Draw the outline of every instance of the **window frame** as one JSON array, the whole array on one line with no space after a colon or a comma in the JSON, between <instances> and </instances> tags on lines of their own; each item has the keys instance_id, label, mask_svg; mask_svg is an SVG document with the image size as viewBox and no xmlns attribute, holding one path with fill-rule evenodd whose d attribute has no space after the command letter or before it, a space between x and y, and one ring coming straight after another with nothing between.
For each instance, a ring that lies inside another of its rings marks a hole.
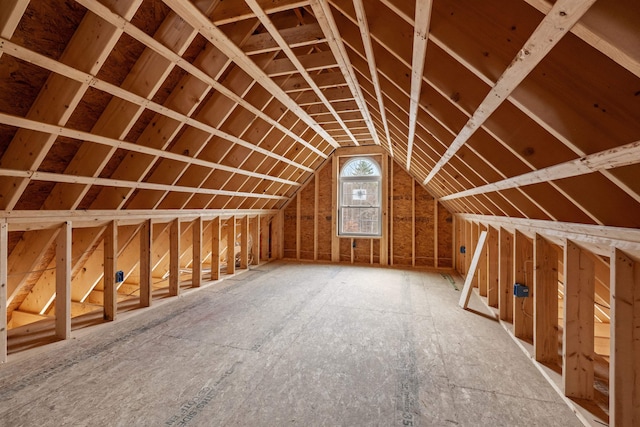
<instances>
[{"instance_id":1,"label":"window frame","mask_svg":"<svg viewBox=\"0 0 640 427\"><path fill-rule=\"evenodd\" d=\"M338 171L338 185L337 236L341 237L362 238L381 238L383 233L382 227L383 223L383 211L382 188L383 182L382 169L380 163L370 156L356 156L346 161ZM352 182L373 182L377 183L377 205L368 207L377 209L378 213L377 217L378 227L378 233L363 233L343 232L343 208L358 208L363 206L357 206L345 205L343 200L344 196L344 184ZM343 172L348 165L363 160L372 163L377 170L377 175L349 176L343 176Z\"/></svg>"}]
</instances>

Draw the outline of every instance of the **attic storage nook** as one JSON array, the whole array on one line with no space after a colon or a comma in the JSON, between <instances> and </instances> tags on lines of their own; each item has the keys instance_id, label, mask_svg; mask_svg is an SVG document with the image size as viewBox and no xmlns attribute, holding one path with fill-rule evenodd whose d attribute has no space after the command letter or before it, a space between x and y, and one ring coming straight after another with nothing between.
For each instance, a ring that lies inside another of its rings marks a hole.
<instances>
[{"instance_id":1,"label":"attic storage nook","mask_svg":"<svg viewBox=\"0 0 640 427\"><path fill-rule=\"evenodd\" d=\"M326 337L319 350L335 349L314 372L325 372L330 360L348 360L337 338L349 332L354 355L378 355L377 341L409 343L372 374L397 378L393 420L435 425L451 421L517 425L522 419L496 415L506 407L531 404L532 423L558 422L564 418L536 419L571 409L585 425L640 426L640 21L640 2L633 0L1 0L0 15L0 358L5 402L52 374L61 385L77 361L54 362L37 359L74 346L75 337L114 336L113 350L127 340L148 346L141 334L165 324L151 317L160 315L206 329L187 334L190 357L214 341L219 348L266 352L287 341L282 334L319 325L310 338ZM424 389L426 358L442 343L455 346L430 384L450 399L425 409L412 406ZM358 303L357 310L377 312L391 332L352 319L349 311L331 334L323 335L334 316L317 325L310 314ZM536 376L514 374L508 367L479 374L516 344ZM204 402L218 402L239 362L235 359L195 395ZM447 305L467 277L472 282L472 312ZM166 425L197 416L178 404L177 414L153 420ZM19 383L30 358L46 367ZM555 392L551 398L532 389L542 377ZM86 362L110 345L96 344L77 359ZM18 420L17 409L0 406L1 419ZM361 415L383 413L383 401L367 407ZM421 334L448 338L430 348ZM529 393L507 404L495 396ZM253 325L217 336L216 328ZM249 344L236 342L251 333L264 333ZM526 286L529 295L514 294L514 284ZM136 330L118 329L151 318ZM490 328L501 325L498 336L489 335ZM476 264L471 262L483 232ZM277 298L267 293L276 289L285 293ZM358 360L353 366L379 366ZM380 390L370 383L358 390ZM339 416L327 423L348 423ZM254 374L272 372L262 365ZM269 306L283 300L292 306ZM305 365L288 359L288 367Z\"/></svg>"}]
</instances>

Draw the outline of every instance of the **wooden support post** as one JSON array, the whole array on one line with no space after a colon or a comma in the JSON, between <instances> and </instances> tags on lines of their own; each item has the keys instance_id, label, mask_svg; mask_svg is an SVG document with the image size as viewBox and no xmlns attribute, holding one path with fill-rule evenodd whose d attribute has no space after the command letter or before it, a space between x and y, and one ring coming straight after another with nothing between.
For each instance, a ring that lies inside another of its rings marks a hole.
<instances>
[{"instance_id":1,"label":"wooden support post","mask_svg":"<svg viewBox=\"0 0 640 427\"><path fill-rule=\"evenodd\" d=\"M477 246L478 238L479 238L480 228L478 223L472 222L471 227L470 239L468 248L471 250ZM472 286L477 288L479 285L479 278L478 269L474 267L474 273L472 282ZM480 257L483 254L479 254ZM471 264L470 267L471 269Z\"/></svg>"},{"instance_id":2,"label":"wooden support post","mask_svg":"<svg viewBox=\"0 0 640 427\"><path fill-rule=\"evenodd\" d=\"M473 250L471 232L472 234L472 225L470 221L465 221L465 235L464 246L466 247L466 251L464 259L464 269L465 277L469 270L471 262L472 256L471 251Z\"/></svg>"},{"instance_id":3,"label":"wooden support post","mask_svg":"<svg viewBox=\"0 0 640 427\"><path fill-rule=\"evenodd\" d=\"M411 201L411 228L412 226L411 235L411 258L412 266L416 267L415 266L416 258L416 238L415 209L415 191L416 181L412 179L412 185L411 190L412 188Z\"/></svg>"},{"instance_id":4,"label":"wooden support post","mask_svg":"<svg viewBox=\"0 0 640 427\"><path fill-rule=\"evenodd\" d=\"M7 327L7 301L8 297L7 292L7 277L8 245L8 225L5 223L1 223L0 226L0 363L7 363Z\"/></svg>"},{"instance_id":5,"label":"wooden support post","mask_svg":"<svg viewBox=\"0 0 640 427\"><path fill-rule=\"evenodd\" d=\"M514 275L515 283L526 285L529 289L529 297L520 298L513 296L513 317L514 335L518 338L529 341L533 341L534 318L533 305L534 290L533 281L533 243L523 234L516 230L514 241Z\"/></svg>"},{"instance_id":6,"label":"wooden support post","mask_svg":"<svg viewBox=\"0 0 640 427\"><path fill-rule=\"evenodd\" d=\"M240 241L240 269L248 269L248 263L249 247L248 243L249 231L249 220L248 215L246 215L240 219L240 234L241 232Z\"/></svg>"},{"instance_id":7,"label":"wooden support post","mask_svg":"<svg viewBox=\"0 0 640 427\"><path fill-rule=\"evenodd\" d=\"M256 215L253 221L253 227L251 227L252 244L249 252L253 255L250 258L250 263L253 265L258 265L260 262L260 247L261 241L260 237L261 223L261 219L260 215Z\"/></svg>"},{"instance_id":8,"label":"wooden support post","mask_svg":"<svg viewBox=\"0 0 640 427\"><path fill-rule=\"evenodd\" d=\"M236 219L234 215L228 219L227 224L227 274L235 274L235 251L236 229Z\"/></svg>"},{"instance_id":9,"label":"wooden support post","mask_svg":"<svg viewBox=\"0 0 640 427\"><path fill-rule=\"evenodd\" d=\"M285 211L281 210L275 215L275 219L272 223L272 258L278 259L282 259L284 256L284 212Z\"/></svg>"},{"instance_id":10,"label":"wooden support post","mask_svg":"<svg viewBox=\"0 0 640 427\"><path fill-rule=\"evenodd\" d=\"M594 308L595 274L594 262L581 248L571 241L567 240L564 251L564 280L565 278L563 345L563 378L565 395L569 397L588 399L594 399L594 368L593 364L594 342Z\"/></svg>"},{"instance_id":11,"label":"wooden support post","mask_svg":"<svg viewBox=\"0 0 640 427\"><path fill-rule=\"evenodd\" d=\"M300 261L301 243L301 192L298 192L295 198L296 200L296 259Z\"/></svg>"},{"instance_id":12,"label":"wooden support post","mask_svg":"<svg viewBox=\"0 0 640 427\"><path fill-rule=\"evenodd\" d=\"M339 163L339 159L335 154L332 158L332 175L331 179L332 199L332 208L331 231L331 262L340 262L340 240L338 236L338 227L337 223L339 214L338 207L338 185Z\"/></svg>"},{"instance_id":13,"label":"wooden support post","mask_svg":"<svg viewBox=\"0 0 640 427\"><path fill-rule=\"evenodd\" d=\"M140 303L142 307L147 307L151 306L152 300L152 264L151 260L152 252L152 220L148 219L142 223L140 230L140 296Z\"/></svg>"},{"instance_id":14,"label":"wooden support post","mask_svg":"<svg viewBox=\"0 0 640 427\"><path fill-rule=\"evenodd\" d=\"M389 237L389 202L388 198L389 178L389 157L383 154L381 165L382 163L382 190L381 194L382 200L382 233L379 242L379 259L380 265L384 266L388 265Z\"/></svg>"},{"instance_id":15,"label":"wooden support post","mask_svg":"<svg viewBox=\"0 0 640 427\"><path fill-rule=\"evenodd\" d=\"M269 222L269 217L265 216L261 218L262 221L260 237L261 236L260 252L257 255L260 261L268 261L270 257L269 254L269 243L270 239L269 230L270 229Z\"/></svg>"},{"instance_id":16,"label":"wooden support post","mask_svg":"<svg viewBox=\"0 0 640 427\"><path fill-rule=\"evenodd\" d=\"M640 393L638 389L640 382L640 263L619 250L614 248L611 255L610 289L611 293L611 338L609 390L609 402L610 426L615 427L640 425Z\"/></svg>"},{"instance_id":17,"label":"wooden support post","mask_svg":"<svg viewBox=\"0 0 640 427\"><path fill-rule=\"evenodd\" d=\"M70 221L64 222L56 239L56 289L55 312L55 334L58 339L69 339L71 334L71 299L70 295L71 275L72 225Z\"/></svg>"},{"instance_id":18,"label":"wooden support post","mask_svg":"<svg viewBox=\"0 0 640 427\"><path fill-rule=\"evenodd\" d=\"M177 218L171 222L169 230L170 238L170 247L169 256L170 260L169 265L169 296L177 296L180 292L180 222L179 218Z\"/></svg>"},{"instance_id":19,"label":"wooden support post","mask_svg":"<svg viewBox=\"0 0 640 427\"><path fill-rule=\"evenodd\" d=\"M433 202L434 202L433 228L434 241L433 245L434 255L434 260L433 265L436 269L439 265L438 257L438 245L439 247L438 238L438 225L439 221L438 208L438 200L434 198ZM452 259L452 266L455 266L455 264ZM455 227L451 229L455 231ZM455 251L453 253L455 256Z\"/></svg>"},{"instance_id":20,"label":"wooden support post","mask_svg":"<svg viewBox=\"0 0 640 427\"><path fill-rule=\"evenodd\" d=\"M350 240L350 263L353 264L354 262L354 240L352 237Z\"/></svg>"},{"instance_id":21,"label":"wooden support post","mask_svg":"<svg viewBox=\"0 0 640 427\"><path fill-rule=\"evenodd\" d=\"M500 227L499 234L499 296L499 315L500 319L509 322L513 322L513 287L514 283L513 272L513 239L511 233Z\"/></svg>"},{"instance_id":22,"label":"wooden support post","mask_svg":"<svg viewBox=\"0 0 640 427\"><path fill-rule=\"evenodd\" d=\"M104 233L104 273L103 282L104 294L103 319L110 321L115 320L117 312L117 290L116 279L118 244L118 227L116 221L111 221L107 226Z\"/></svg>"},{"instance_id":23,"label":"wooden support post","mask_svg":"<svg viewBox=\"0 0 640 427\"><path fill-rule=\"evenodd\" d=\"M202 234L203 228L202 217L199 217L194 220L192 227L192 231L193 235L192 240L192 252L193 256L192 265L192 287L200 287L202 282Z\"/></svg>"},{"instance_id":24,"label":"wooden support post","mask_svg":"<svg viewBox=\"0 0 640 427\"><path fill-rule=\"evenodd\" d=\"M486 246L487 254L487 304L491 307L498 308L499 300L499 231L493 227L489 226Z\"/></svg>"},{"instance_id":25,"label":"wooden support post","mask_svg":"<svg viewBox=\"0 0 640 427\"><path fill-rule=\"evenodd\" d=\"M488 272L487 245L485 245L481 253L479 261L478 270L478 281L479 295L486 297L488 288ZM480 232L487 232L487 226L480 224L479 228Z\"/></svg>"},{"instance_id":26,"label":"wooden support post","mask_svg":"<svg viewBox=\"0 0 640 427\"><path fill-rule=\"evenodd\" d=\"M211 245L211 280L218 280L220 276L220 251L221 229L221 224L220 217L217 217L212 220L211 229L212 234Z\"/></svg>"},{"instance_id":27,"label":"wooden support post","mask_svg":"<svg viewBox=\"0 0 640 427\"><path fill-rule=\"evenodd\" d=\"M470 269L467 274L461 295L459 301L459 306L465 309L467 308L471 294L472 284L476 269L479 261L480 255L483 250L487 233L484 230L479 236L477 245L475 249Z\"/></svg>"},{"instance_id":28,"label":"wooden support post","mask_svg":"<svg viewBox=\"0 0 640 427\"><path fill-rule=\"evenodd\" d=\"M393 218L394 214L394 205L393 201L394 197L394 168L393 159L390 159L389 174L389 190L390 194L389 201L389 253L388 255L389 265L394 265L394 239L393 235L394 231L394 222Z\"/></svg>"},{"instance_id":29,"label":"wooden support post","mask_svg":"<svg viewBox=\"0 0 640 427\"><path fill-rule=\"evenodd\" d=\"M536 233L534 244L534 264L535 268L534 281L534 348L535 360L542 362L556 362L558 358L558 255L554 247L540 235Z\"/></svg>"},{"instance_id":30,"label":"wooden support post","mask_svg":"<svg viewBox=\"0 0 640 427\"><path fill-rule=\"evenodd\" d=\"M319 208L319 180L318 171L314 175L314 231L313 235L314 235L313 257L314 261L318 261L318 242Z\"/></svg>"}]
</instances>

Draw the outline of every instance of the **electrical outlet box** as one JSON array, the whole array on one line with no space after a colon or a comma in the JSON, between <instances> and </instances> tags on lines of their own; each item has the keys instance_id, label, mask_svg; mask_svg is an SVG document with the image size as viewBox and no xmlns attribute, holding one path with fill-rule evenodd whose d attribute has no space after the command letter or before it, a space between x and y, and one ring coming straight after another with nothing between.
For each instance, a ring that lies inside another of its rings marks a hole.
<instances>
[{"instance_id":1,"label":"electrical outlet box","mask_svg":"<svg viewBox=\"0 0 640 427\"><path fill-rule=\"evenodd\" d=\"M124 272L122 271L116 271L115 276L115 282L118 283L124 282Z\"/></svg>"},{"instance_id":2,"label":"electrical outlet box","mask_svg":"<svg viewBox=\"0 0 640 427\"><path fill-rule=\"evenodd\" d=\"M460 252L461 254L465 254L466 252L466 248L465 246L461 246L460 248Z\"/></svg>"},{"instance_id":3,"label":"electrical outlet box","mask_svg":"<svg viewBox=\"0 0 640 427\"><path fill-rule=\"evenodd\" d=\"M528 297L529 297L529 290L528 286L522 284L516 283L514 285L514 296L521 298Z\"/></svg>"}]
</instances>

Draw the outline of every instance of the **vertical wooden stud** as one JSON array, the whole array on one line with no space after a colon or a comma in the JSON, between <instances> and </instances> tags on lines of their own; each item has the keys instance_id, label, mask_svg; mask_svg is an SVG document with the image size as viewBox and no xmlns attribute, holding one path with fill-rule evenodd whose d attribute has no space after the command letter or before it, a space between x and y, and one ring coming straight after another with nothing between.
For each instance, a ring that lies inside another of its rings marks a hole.
<instances>
[{"instance_id":1,"label":"vertical wooden stud","mask_svg":"<svg viewBox=\"0 0 640 427\"><path fill-rule=\"evenodd\" d=\"M487 246L486 244L487 252L487 262L488 266L487 275L487 304L492 307L498 308L499 298L499 235L498 230L490 226L488 227Z\"/></svg>"},{"instance_id":2,"label":"vertical wooden stud","mask_svg":"<svg viewBox=\"0 0 640 427\"><path fill-rule=\"evenodd\" d=\"M272 226L272 257L276 259L282 259L284 256L284 211L280 210L275 217L275 226Z\"/></svg>"},{"instance_id":3,"label":"vertical wooden stud","mask_svg":"<svg viewBox=\"0 0 640 427\"><path fill-rule=\"evenodd\" d=\"M170 237L170 251L169 255L170 259L169 276L169 296L175 296L179 295L180 289L180 247L180 222L179 218L177 218L171 222L169 231Z\"/></svg>"},{"instance_id":4,"label":"vertical wooden stud","mask_svg":"<svg viewBox=\"0 0 640 427\"><path fill-rule=\"evenodd\" d=\"M390 191L389 224L389 264L393 266L394 264L394 236L393 238L394 226L393 216L394 214L394 205L393 201L394 197L394 172L393 161L391 158L390 163L389 172L390 178L389 185Z\"/></svg>"},{"instance_id":5,"label":"vertical wooden stud","mask_svg":"<svg viewBox=\"0 0 640 427\"><path fill-rule=\"evenodd\" d=\"M513 287L514 283L513 272L513 239L511 233L500 227L499 234L499 316L501 320L513 322Z\"/></svg>"},{"instance_id":6,"label":"vertical wooden stud","mask_svg":"<svg viewBox=\"0 0 640 427\"><path fill-rule=\"evenodd\" d=\"M350 263L353 264L354 262L354 240L352 237L350 240Z\"/></svg>"},{"instance_id":7,"label":"vertical wooden stud","mask_svg":"<svg viewBox=\"0 0 640 427\"><path fill-rule=\"evenodd\" d=\"M117 257L118 245L117 241L118 237L118 229L116 221L111 221L107 226L104 233L104 276L103 280L104 296L103 316L105 320L114 321L117 313L117 287L116 283Z\"/></svg>"},{"instance_id":8,"label":"vertical wooden stud","mask_svg":"<svg viewBox=\"0 0 640 427\"><path fill-rule=\"evenodd\" d=\"M260 250L261 238L260 240L261 232L261 216L257 214L253 221L253 227L251 227L251 235L252 239L250 262L253 265L258 265L260 262Z\"/></svg>"},{"instance_id":9,"label":"vertical wooden stud","mask_svg":"<svg viewBox=\"0 0 640 427\"><path fill-rule=\"evenodd\" d=\"M261 238L260 250L257 256L259 257L259 261L268 261L270 257L269 252L269 242L270 238L269 233L269 217L265 216L261 218L262 224L260 230L260 240Z\"/></svg>"},{"instance_id":10,"label":"vertical wooden stud","mask_svg":"<svg viewBox=\"0 0 640 427\"><path fill-rule=\"evenodd\" d=\"M141 306L146 307L151 306L152 300L152 264L151 260L152 252L152 220L150 219L144 221L141 227L140 232L140 298Z\"/></svg>"},{"instance_id":11,"label":"vertical wooden stud","mask_svg":"<svg viewBox=\"0 0 640 427\"><path fill-rule=\"evenodd\" d=\"M379 257L380 265L384 266L388 265L389 235L389 210L388 191L390 183L389 176L389 157L383 154L382 161L382 187L381 191L382 213L382 224L381 237L379 243Z\"/></svg>"},{"instance_id":12,"label":"vertical wooden stud","mask_svg":"<svg viewBox=\"0 0 640 427\"><path fill-rule=\"evenodd\" d=\"M434 198L433 202L435 203L433 208L434 212L433 219L433 229L434 243L433 241L434 259L433 265L436 269L439 265L438 254L439 239L438 238L438 223L439 225L438 218L439 218L438 211L438 200ZM452 263L452 266L455 266L455 263ZM455 256L455 251L453 253ZM455 230L455 227L452 229Z\"/></svg>"},{"instance_id":13,"label":"vertical wooden stud","mask_svg":"<svg viewBox=\"0 0 640 427\"><path fill-rule=\"evenodd\" d=\"M610 287L611 297L611 321L609 402L610 426L616 427L640 425L640 393L637 388L640 383L640 263L636 261L618 249L614 248L611 255Z\"/></svg>"},{"instance_id":14,"label":"vertical wooden stud","mask_svg":"<svg viewBox=\"0 0 640 427\"><path fill-rule=\"evenodd\" d=\"M534 302L534 349L535 359L540 362L555 362L558 358L558 256L554 247L540 235L536 234L534 242Z\"/></svg>"},{"instance_id":15,"label":"vertical wooden stud","mask_svg":"<svg viewBox=\"0 0 640 427\"><path fill-rule=\"evenodd\" d=\"M488 272L487 245L485 244L480 256L478 268L478 281L479 295L486 297L488 288ZM488 230L484 224L480 224L479 227L480 232L487 232Z\"/></svg>"},{"instance_id":16,"label":"vertical wooden stud","mask_svg":"<svg viewBox=\"0 0 640 427\"><path fill-rule=\"evenodd\" d=\"M529 341L533 341L533 317L534 319L533 306L534 289L533 282L533 243L523 234L516 230L514 238L514 278L515 282L528 286L529 290L529 297L520 298L513 296L513 317L514 335L518 338Z\"/></svg>"},{"instance_id":17,"label":"vertical wooden stud","mask_svg":"<svg viewBox=\"0 0 640 427\"><path fill-rule=\"evenodd\" d=\"M211 280L218 280L220 276L220 252L221 228L221 224L220 217L216 217L212 220L211 229L212 234L211 245L211 251L212 249L211 258Z\"/></svg>"},{"instance_id":18,"label":"vertical wooden stud","mask_svg":"<svg viewBox=\"0 0 640 427\"><path fill-rule=\"evenodd\" d=\"M203 228L202 217L198 217L193 221L192 230L193 235L192 240L192 254L193 258L192 263L192 287L200 287L202 282L202 234Z\"/></svg>"},{"instance_id":19,"label":"vertical wooden stud","mask_svg":"<svg viewBox=\"0 0 640 427\"><path fill-rule=\"evenodd\" d=\"M7 363L7 331L8 327L7 322L7 302L8 298L7 289L8 248L8 225L5 223L0 223L0 363Z\"/></svg>"},{"instance_id":20,"label":"vertical wooden stud","mask_svg":"<svg viewBox=\"0 0 640 427\"><path fill-rule=\"evenodd\" d=\"M248 215L246 215L240 219L240 234L241 232L240 241L240 269L248 269L248 259L249 247L248 243L249 229L249 220Z\"/></svg>"},{"instance_id":21,"label":"vertical wooden stud","mask_svg":"<svg viewBox=\"0 0 640 427\"><path fill-rule=\"evenodd\" d=\"M374 261L374 239L370 239L370 264L372 265Z\"/></svg>"},{"instance_id":22,"label":"vertical wooden stud","mask_svg":"<svg viewBox=\"0 0 640 427\"><path fill-rule=\"evenodd\" d=\"M478 223L472 222L471 225L471 230L469 244L468 249L471 250L477 246L478 237L479 239L480 228ZM473 287L477 288L479 284L479 277L478 270L475 268L472 283Z\"/></svg>"},{"instance_id":23,"label":"vertical wooden stud","mask_svg":"<svg viewBox=\"0 0 640 427\"><path fill-rule=\"evenodd\" d=\"M72 238L72 225L70 221L63 222L63 224L56 240L56 289L55 312L55 334L58 339L69 339L71 334L71 298L70 294L71 278L71 260Z\"/></svg>"},{"instance_id":24,"label":"vertical wooden stud","mask_svg":"<svg viewBox=\"0 0 640 427\"><path fill-rule=\"evenodd\" d=\"M318 261L318 228L319 220L318 216L319 208L319 177L317 172L314 176L314 234L313 232L314 238L314 244L313 249L314 257L314 261Z\"/></svg>"},{"instance_id":25,"label":"vertical wooden stud","mask_svg":"<svg viewBox=\"0 0 640 427\"><path fill-rule=\"evenodd\" d=\"M236 229L236 220L235 216L231 216L227 222L227 274L235 274L235 251Z\"/></svg>"},{"instance_id":26,"label":"vertical wooden stud","mask_svg":"<svg viewBox=\"0 0 640 427\"><path fill-rule=\"evenodd\" d=\"M412 179L412 185L411 190L412 188L411 201L411 225L412 229L411 234L411 243L412 241L411 252L412 266L416 267L415 266L416 258L416 238L415 209L415 191L416 181Z\"/></svg>"},{"instance_id":27,"label":"vertical wooden stud","mask_svg":"<svg viewBox=\"0 0 640 427\"><path fill-rule=\"evenodd\" d=\"M339 182L338 178L339 174L339 159L335 154L332 158L332 174L331 178L332 200L331 238L331 262L340 262L340 241L338 235L338 218L339 212L338 207L339 199L338 188Z\"/></svg>"},{"instance_id":28,"label":"vertical wooden stud","mask_svg":"<svg viewBox=\"0 0 640 427\"><path fill-rule=\"evenodd\" d=\"M581 248L571 241L567 240L564 251L564 276L565 282L564 291L563 364L563 378L565 395L569 397L592 399L594 395L594 369L593 364L594 342L594 307L595 275L594 262Z\"/></svg>"},{"instance_id":29,"label":"vertical wooden stud","mask_svg":"<svg viewBox=\"0 0 640 427\"><path fill-rule=\"evenodd\" d=\"M296 259L300 261L301 243L301 192L297 192L299 193L295 196L296 198Z\"/></svg>"}]
</instances>

